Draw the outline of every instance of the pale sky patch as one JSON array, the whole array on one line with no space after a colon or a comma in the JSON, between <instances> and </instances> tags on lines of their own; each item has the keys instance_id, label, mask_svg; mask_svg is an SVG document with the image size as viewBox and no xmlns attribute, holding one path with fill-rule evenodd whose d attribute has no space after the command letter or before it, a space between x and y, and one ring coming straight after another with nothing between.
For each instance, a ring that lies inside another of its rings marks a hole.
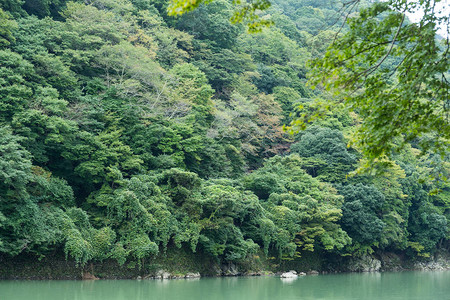
<instances>
[{"instance_id":1,"label":"pale sky patch","mask_svg":"<svg viewBox=\"0 0 450 300\"><path fill-rule=\"evenodd\" d=\"M446 16L450 16L450 0L443 0L441 1L436 3L435 11L437 12L436 16ZM412 14L411 13L407 13L407 15L411 21L417 23L423 16L423 10L419 10ZM449 24L440 24L438 27L437 34L442 35L440 36L447 37L449 34L449 27L448 29Z\"/></svg>"}]
</instances>

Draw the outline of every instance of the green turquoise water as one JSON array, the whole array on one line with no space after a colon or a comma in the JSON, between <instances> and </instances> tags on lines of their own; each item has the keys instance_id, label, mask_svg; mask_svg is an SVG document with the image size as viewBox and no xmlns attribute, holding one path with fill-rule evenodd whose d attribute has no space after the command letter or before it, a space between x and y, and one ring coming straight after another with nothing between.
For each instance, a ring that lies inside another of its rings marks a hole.
<instances>
[{"instance_id":1,"label":"green turquoise water","mask_svg":"<svg viewBox=\"0 0 450 300\"><path fill-rule=\"evenodd\" d=\"M354 299L373 300L450 300L450 271L441 272L413 272L391 273L322 275L301 277L292 281L288 281L275 277L208 278L193 280L145 280L71 281L0 281L0 300L131 300L198 300L208 299L227 300L260 300L264 299L277 300L317 300L350 300Z\"/></svg>"}]
</instances>

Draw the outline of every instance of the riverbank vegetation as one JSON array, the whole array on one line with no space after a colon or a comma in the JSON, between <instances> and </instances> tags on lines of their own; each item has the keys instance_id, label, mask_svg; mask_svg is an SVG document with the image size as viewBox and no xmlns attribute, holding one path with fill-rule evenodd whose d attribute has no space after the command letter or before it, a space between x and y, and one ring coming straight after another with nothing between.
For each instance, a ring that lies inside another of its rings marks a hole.
<instances>
[{"instance_id":1,"label":"riverbank vegetation","mask_svg":"<svg viewBox=\"0 0 450 300\"><path fill-rule=\"evenodd\" d=\"M184 247L221 262L243 262L261 253L275 261L296 259L312 252L340 256L369 254L375 251L400 251L412 257L430 256L439 248L449 248L450 186L446 181L450 168L448 156L426 151L422 146L431 136L415 137L400 149L392 147L391 161L385 168L364 173L355 172L364 161L358 146L347 147L351 133L361 130L362 116L339 106L308 126L307 130L292 134L284 132L282 126L317 110L314 99L337 100L322 89L311 90L306 84L309 60L321 56L342 26L339 1L279 0L268 10L275 23L258 34L249 35L243 25L228 22L234 11L229 1L219 0L176 18L167 16L168 2L152 0L39 1L33 0L5 0L0 6L0 253L12 258L24 253L39 257L59 253L81 265L111 259L133 268L142 266L146 260L165 253L168 247Z\"/></svg>"}]
</instances>

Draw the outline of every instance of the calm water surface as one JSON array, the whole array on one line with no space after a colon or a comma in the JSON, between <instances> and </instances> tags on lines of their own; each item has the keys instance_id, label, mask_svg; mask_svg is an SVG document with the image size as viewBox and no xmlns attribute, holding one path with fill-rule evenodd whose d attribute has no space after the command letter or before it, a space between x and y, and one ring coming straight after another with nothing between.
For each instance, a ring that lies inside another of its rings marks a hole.
<instances>
[{"instance_id":1,"label":"calm water surface","mask_svg":"<svg viewBox=\"0 0 450 300\"><path fill-rule=\"evenodd\" d=\"M132 280L100 281L0 281L0 300L142 300L201 300L205 299L220 300L260 300L264 299L277 300L317 300L350 300L354 299L373 300L450 300L450 271L441 272L413 272L391 273L322 275L301 277L292 281L288 281L275 277L215 278L209 278L193 280L148 280L136 281Z\"/></svg>"}]
</instances>

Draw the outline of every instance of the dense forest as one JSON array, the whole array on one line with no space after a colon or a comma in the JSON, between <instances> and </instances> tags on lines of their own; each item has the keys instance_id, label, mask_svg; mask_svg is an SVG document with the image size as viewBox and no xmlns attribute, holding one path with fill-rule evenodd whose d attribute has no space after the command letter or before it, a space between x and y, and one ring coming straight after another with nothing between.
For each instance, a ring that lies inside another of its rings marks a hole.
<instances>
[{"instance_id":1,"label":"dense forest","mask_svg":"<svg viewBox=\"0 0 450 300\"><path fill-rule=\"evenodd\" d=\"M79 264L109 259L138 268L146 260L175 247L181 248L225 262L242 262L260 253L277 260L297 259L309 251L337 256L370 254L376 251L399 251L413 258L433 255L439 249L449 248L450 184L441 178L449 178L450 163L447 157L422 149L420 139L415 139L391 155L393 160L382 169L355 173L364 158L357 146L348 147L349 138L361 123L362 116L341 106L326 112L326 117L309 124L305 131L282 130L302 114L315 113L314 98L329 99L335 96L320 88L311 89L307 83L310 60L321 56L339 31L346 30L341 0L276 0L266 12L275 24L251 35L244 25L229 23L233 13L231 1L219 0L178 17L167 16L167 0L2 0L0 7L0 254L10 257L33 254L37 257L62 253ZM369 3L359 1L361 8Z\"/></svg>"}]
</instances>

